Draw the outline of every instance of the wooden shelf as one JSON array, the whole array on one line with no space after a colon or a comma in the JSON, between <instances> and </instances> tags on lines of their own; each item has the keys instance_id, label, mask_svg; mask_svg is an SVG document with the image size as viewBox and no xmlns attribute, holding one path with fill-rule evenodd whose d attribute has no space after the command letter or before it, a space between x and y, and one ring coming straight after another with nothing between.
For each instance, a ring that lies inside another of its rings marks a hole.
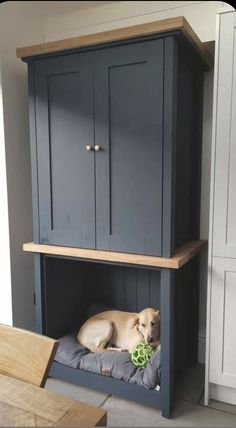
<instances>
[{"instance_id":1,"label":"wooden shelf","mask_svg":"<svg viewBox=\"0 0 236 428\"><path fill-rule=\"evenodd\" d=\"M77 48L95 45L112 42L139 37L152 35L165 32L178 30L181 31L199 53L206 64L211 67L213 63L212 58L205 45L201 41L183 16L181 17L176 17L138 25L102 32L85 35L77 37L44 43L20 48L16 49L16 53L17 57L23 58L55 52L64 51Z\"/></svg>"},{"instance_id":2,"label":"wooden shelf","mask_svg":"<svg viewBox=\"0 0 236 428\"><path fill-rule=\"evenodd\" d=\"M173 257L169 258L153 256L149 256L136 254L124 253L105 251L86 249L71 247L66 247L53 245L37 244L31 242L23 244L23 250L27 252L40 253L48 255L63 256L80 259L82 260L101 261L112 263L118 263L131 265L142 266L157 268L161 268L178 269L192 259L199 252L207 241L201 240L195 241L189 242L178 249Z\"/></svg>"}]
</instances>

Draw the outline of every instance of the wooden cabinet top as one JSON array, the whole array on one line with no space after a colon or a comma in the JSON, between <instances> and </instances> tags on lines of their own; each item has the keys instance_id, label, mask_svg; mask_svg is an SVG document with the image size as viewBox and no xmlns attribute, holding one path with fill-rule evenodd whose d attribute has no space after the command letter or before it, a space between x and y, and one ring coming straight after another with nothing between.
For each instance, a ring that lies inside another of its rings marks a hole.
<instances>
[{"instance_id":1,"label":"wooden cabinet top","mask_svg":"<svg viewBox=\"0 0 236 428\"><path fill-rule=\"evenodd\" d=\"M190 42L205 62L207 66L212 66L212 59L205 45L200 40L192 28L184 17L175 17L138 25L102 32L90 34L72 38L55 41L24 47L17 48L16 53L17 57L24 58L40 55L44 55L49 53L67 51L73 49L96 45L114 42L162 33L173 31L180 31Z\"/></svg>"},{"instance_id":2,"label":"wooden cabinet top","mask_svg":"<svg viewBox=\"0 0 236 428\"><path fill-rule=\"evenodd\" d=\"M200 252L206 241L200 240L189 242L178 249L173 257L169 258L136 254L124 253L87 249L80 248L41 244L36 244L32 242L26 243L23 246L23 250L28 252L39 253L63 257L75 258L88 261L97 261L107 263L123 264L139 266L145 266L151 268L160 268L179 269L196 255Z\"/></svg>"}]
</instances>

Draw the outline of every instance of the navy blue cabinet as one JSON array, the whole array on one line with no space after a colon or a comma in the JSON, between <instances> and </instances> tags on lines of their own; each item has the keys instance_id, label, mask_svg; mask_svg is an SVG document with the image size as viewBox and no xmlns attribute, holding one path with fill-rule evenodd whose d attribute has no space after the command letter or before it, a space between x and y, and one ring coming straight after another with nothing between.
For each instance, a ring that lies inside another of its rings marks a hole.
<instances>
[{"instance_id":1,"label":"navy blue cabinet","mask_svg":"<svg viewBox=\"0 0 236 428\"><path fill-rule=\"evenodd\" d=\"M84 47L88 36L72 40L70 48L61 42L49 43L43 47L22 49L28 55L22 58L28 63L30 128L33 202L34 242L38 243L168 257L172 256L176 249L186 242L199 239L203 75L209 60L204 48L183 17L172 21L169 30L165 22L160 24L163 32L152 34L148 24L133 28L139 35L130 40L121 39L117 31L94 36L94 41L104 39L111 42ZM70 250L64 258L76 257L76 261L62 259L54 246L53 255L47 255L46 246L40 246L43 254L35 254L35 280L37 331L57 338L78 328L84 320L91 303L105 304L119 310L138 311L150 305L161 310L161 390L148 390L137 385L55 363L50 375L72 382L113 394L161 409L163 416L169 417L172 411L174 394L174 368L179 369L195 363L197 358L198 290L199 260L195 258L179 270L138 265L124 262L111 263L108 255L105 262L85 254L80 259ZM149 36L139 37L143 32L148 31ZM176 30L176 20L180 22L180 28ZM125 38L130 31L124 29ZM62 46L67 50L57 51Z\"/></svg>"},{"instance_id":2,"label":"navy blue cabinet","mask_svg":"<svg viewBox=\"0 0 236 428\"><path fill-rule=\"evenodd\" d=\"M201 129L201 102L203 65L196 52L181 39L171 35L131 41L118 44L49 55L38 58L28 58L31 105L31 129L36 128L32 139L33 167L37 193L34 241L42 243L170 257L178 246L189 240L198 239L199 189L196 179L200 177Z\"/></svg>"}]
</instances>

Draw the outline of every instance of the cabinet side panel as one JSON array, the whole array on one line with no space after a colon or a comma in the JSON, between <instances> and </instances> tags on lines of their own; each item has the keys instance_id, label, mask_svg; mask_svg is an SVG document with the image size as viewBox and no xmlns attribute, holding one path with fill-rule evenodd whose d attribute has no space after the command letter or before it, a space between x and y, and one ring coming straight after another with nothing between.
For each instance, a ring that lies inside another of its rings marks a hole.
<instances>
[{"instance_id":1,"label":"cabinet side panel","mask_svg":"<svg viewBox=\"0 0 236 428\"><path fill-rule=\"evenodd\" d=\"M175 335L174 339L175 355L175 369L179 370L196 365L197 364L198 350L198 338L199 304L198 306L199 298L199 256L198 255L180 269L175 271Z\"/></svg>"},{"instance_id":2,"label":"cabinet side panel","mask_svg":"<svg viewBox=\"0 0 236 428\"><path fill-rule=\"evenodd\" d=\"M162 189L163 195L163 216L162 227L163 231L162 252L162 257L172 257L175 249L174 235L175 231L175 198L174 194L175 190L174 180L175 176L175 158L176 136L176 121L177 99L177 53L177 44L174 37L167 37L164 42L164 81L163 122L163 185Z\"/></svg>"},{"instance_id":3,"label":"cabinet side panel","mask_svg":"<svg viewBox=\"0 0 236 428\"><path fill-rule=\"evenodd\" d=\"M177 132L176 147L175 206L176 217L175 220L175 246L178 247L188 241L199 239L200 223L200 198L201 176L201 158L202 136L202 116L203 94L203 68L202 63L190 47L181 42L178 45L178 93L177 116Z\"/></svg>"}]
</instances>

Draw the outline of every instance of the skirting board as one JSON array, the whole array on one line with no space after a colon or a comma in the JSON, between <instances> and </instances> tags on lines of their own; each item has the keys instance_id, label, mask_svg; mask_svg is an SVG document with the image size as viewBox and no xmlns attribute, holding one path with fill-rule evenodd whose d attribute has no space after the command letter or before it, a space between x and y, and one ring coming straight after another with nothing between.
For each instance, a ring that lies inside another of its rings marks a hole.
<instances>
[{"instance_id":1,"label":"skirting board","mask_svg":"<svg viewBox=\"0 0 236 428\"><path fill-rule=\"evenodd\" d=\"M204 330L200 330L199 332L198 339L198 362L204 364L205 364L205 359L206 341L206 332Z\"/></svg>"},{"instance_id":2,"label":"skirting board","mask_svg":"<svg viewBox=\"0 0 236 428\"><path fill-rule=\"evenodd\" d=\"M222 385L210 384L210 386L209 390L210 394L209 393L210 398L215 400L227 403L232 405L236 405L236 391L235 389L223 386Z\"/></svg>"}]
</instances>

